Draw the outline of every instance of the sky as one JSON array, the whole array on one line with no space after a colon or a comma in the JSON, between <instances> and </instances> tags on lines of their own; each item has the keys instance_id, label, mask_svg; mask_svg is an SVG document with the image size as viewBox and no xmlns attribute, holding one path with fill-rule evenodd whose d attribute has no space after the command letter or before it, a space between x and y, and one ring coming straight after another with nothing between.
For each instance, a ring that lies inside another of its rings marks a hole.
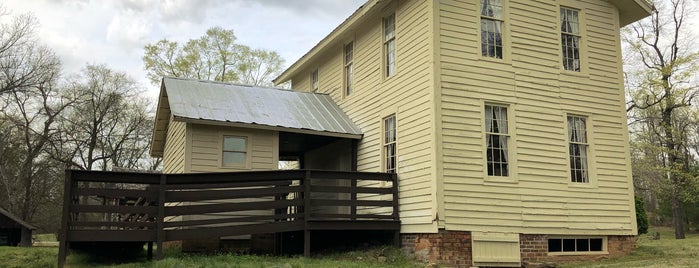
<instances>
[{"instance_id":1,"label":"sky","mask_svg":"<svg viewBox=\"0 0 699 268\"><path fill-rule=\"evenodd\" d=\"M65 74L77 73L88 64L105 64L112 69L125 72L138 81L149 94L155 96L158 88L146 79L142 61L144 46L162 39L181 42L204 35L207 29L217 26L234 30L238 43L252 47L276 51L286 60L287 67L309 50L367 0L3 0L0 4L12 15L32 13L39 22L37 33L41 43L51 48L61 58Z\"/></svg>"}]
</instances>

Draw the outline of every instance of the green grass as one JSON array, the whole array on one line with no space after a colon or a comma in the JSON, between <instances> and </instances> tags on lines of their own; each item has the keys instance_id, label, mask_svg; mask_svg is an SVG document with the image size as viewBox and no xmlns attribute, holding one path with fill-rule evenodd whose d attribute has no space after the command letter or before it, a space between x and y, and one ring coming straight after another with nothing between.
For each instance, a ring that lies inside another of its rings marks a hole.
<instances>
[{"instance_id":1,"label":"green grass","mask_svg":"<svg viewBox=\"0 0 699 268\"><path fill-rule=\"evenodd\" d=\"M106 267L125 268L148 267L164 268L205 267L242 267L259 268L336 267L425 267L423 263L416 262L403 255L399 249L391 247L378 247L364 250L330 254L311 258L240 255L230 254L202 255L190 255L181 253L175 248L165 250L165 259L161 261L148 261L143 258L130 263L114 264L97 263L87 256L73 253L69 255L66 266L75 268L90 267ZM652 228L649 233L660 232L660 240L651 240L650 235L646 234L639 237L637 250L633 254L621 258L590 262L571 263L558 267L609 267L613 268L630 267L699 267L699 233L690 233L685 240L675 240L671 228ZM30 248L0 247L0 267L56 267L58 247L36 247ZM50 236L45 239L50 242Z\"/></svg>"},{"instance_id":2,"label":"green grass","mask_svg":"<svg viewBox=\"0 0 699 268\"><path fill-rule=\"evenodd\" d=\"M179 253L179 249L165 249L165 259L160 261L148 261L144 258L128 263L97 263L88 256L73 253L68 256L66 267L76 268L99 267L129 268L146 267L166 268L213 267L269 268L332 267L345 267L350 268L373 267L377 268L386 267L424 267L424 264L416 262L403 255L399 249L391 247L371 248L366 250L329 254L319 257L308 258L300 257L285 257L223 254L207 255L185 254ZM16 268L23 267L56 267L58 248L36 248L0 247L0 267Z\"/></svg>"},{"instance_id":3,"label":"green grass","mask_svg":"<svg viewBox=\"0 0 699 268\"><path fill-rule=\"evenodd\" d=\"M599 268L606 267L610 268L643 267L699 267L699 233L688 233L685 240L676 240L672 229L668 228L651 228L648 234L641 235L638 239L638 246L635 252L625 257L592 262L571 263L560 267L592 267ZM660 232L660 240L650 240L651 234L655 232Z\"/></svg>"}]
</instances>

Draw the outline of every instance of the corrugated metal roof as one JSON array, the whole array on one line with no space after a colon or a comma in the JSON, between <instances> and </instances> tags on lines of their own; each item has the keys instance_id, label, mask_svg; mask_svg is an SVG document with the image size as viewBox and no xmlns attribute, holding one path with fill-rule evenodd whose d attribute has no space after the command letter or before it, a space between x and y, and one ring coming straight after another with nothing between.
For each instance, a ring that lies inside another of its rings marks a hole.
<instances>
[{"instance_id":1,"label":"corrugated metal roof","mask_svg":"<svg viewBox=\"0 0 699 268\"><path fill-rule=\"evenodd\" d=\"M163 81L172 115L176 118L184 118L246 124L252 124L320 132L347 134L361 138L362 132L328 95L271 88L175 78L164 78Z\"/></svg>"}]
</instances>

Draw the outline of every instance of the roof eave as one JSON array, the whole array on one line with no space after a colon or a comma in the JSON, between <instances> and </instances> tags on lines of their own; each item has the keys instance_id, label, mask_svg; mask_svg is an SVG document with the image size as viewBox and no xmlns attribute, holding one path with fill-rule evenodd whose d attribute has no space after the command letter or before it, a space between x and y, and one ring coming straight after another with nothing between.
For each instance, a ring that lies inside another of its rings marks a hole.
<instances>
[{"instance_id":1,"label":"roof eave","mask_svg":"<svg viewBox=\"0 0 699 268\"><path fill-rule=\"evenodd\" d=\"M364 134L334 132L295 128L279 126L275 126L251 123L234 122L195 118L191 118L175 115L174 114L173 120L182 122L205 125L210 125L243 128L279 131L286 132L324 136L361 140Z\"/></svg>"},{"instance_id":2,"label":"roof eave","mask_svg":"<svg viewBox=\"0 0 699 268\"><path fill-rule=\"evenodd\" d=\"M163 77L161 84L161 87L158 99L158 102L156 112L151 140L151 145L149 153L152 157L162 157L164 152L164 143L166 135L167 127L169 123L170 117L170 112L165 110L165 106L168 100L165 86Z\"/></svg>"},{"instance_id":3,"label":"roof eave","mask_svg":"<svg viewBox=\"0 0 699 268\"><path fill-rule=\"evenodd\" d=\"M621 28L629 24L633 23L646 17L650 15L654 8L651 2L644 0L611 0L611 3L617 7L619 11L619 23Z\"/></svg>"},{"instance_id":4,"label":"roof eave","mask_svg":"<svg viewBox=\"0 0 699 268\"><path fill-rule=\"evenodd\" d=\"M365 17L369 13L376 8L378 4L387 0L369 0L359 8L350 16L338 26L310 50L277 77L273 80L273 84L278 85L291 79L292 74L296 73L303 66L318 53L338 40L338 38L342 38L345 32L353 27Z\"/></svg>"}]
</instances>

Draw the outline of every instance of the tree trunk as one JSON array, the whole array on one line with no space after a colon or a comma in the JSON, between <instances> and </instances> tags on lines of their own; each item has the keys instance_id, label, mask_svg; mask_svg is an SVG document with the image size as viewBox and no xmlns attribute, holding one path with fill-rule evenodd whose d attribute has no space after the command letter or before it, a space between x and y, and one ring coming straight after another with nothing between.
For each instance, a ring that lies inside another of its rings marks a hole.
<instances>
[{"instance_id":1,"label":"tree trunk","mask_svg":"<svg viewBox=\"0 0 699 268\"><path fill-rule=\"evenodd\" d=\"M671 207L673 219L673 225L675 233L675 239L685 239L685 232L683 216L682 206L681 202L679 198L677 187L674 187L673 194L671 200Z\"/></svg>"}]
</instances>

